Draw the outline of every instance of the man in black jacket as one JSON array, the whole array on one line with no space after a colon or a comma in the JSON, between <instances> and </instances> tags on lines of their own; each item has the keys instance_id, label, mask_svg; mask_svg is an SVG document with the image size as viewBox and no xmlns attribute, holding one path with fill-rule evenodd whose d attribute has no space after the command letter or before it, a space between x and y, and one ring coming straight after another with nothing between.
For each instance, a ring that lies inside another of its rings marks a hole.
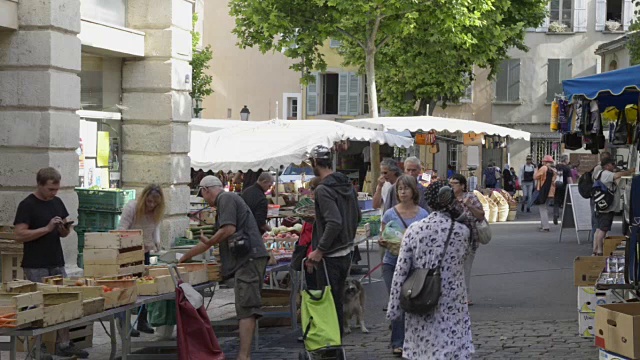
<instances>
[{"instance_id":1,"label":"man in black jacket","mask_svg":"<svg viewBox=\"0 0 640 360\"><path fill-rule=\"evenodd\" d=\"M339 322L341 335L343 331L343 293L350 266L356 230L361 218L361 214L357 200L357 194L347 175L332 172L331 150L324 146L317 146L312 150L311 160L315 175L321 178L321 182L314 191L316 220L314 226L312 238L313 251L309 256L308 267L317 269L316 275L319 286L324 287L326 283L326 278L321 260L324 259Z\"/></svg>"},{"instance_id":2,"label":"man in black jacket","mask_svg":"<svg viewBox=\"0 0 640 360\"><path fill-rule=\"evenodd\" d=\"M268 202L265 193L267 191L273 186L274 182L273 176L268 172L264 172L259 175L256 183L244 189L241 196L242 198L251 210L255 219L261 234L271 230L271 229L267 222Z\"/></svg>"}]
</instances>

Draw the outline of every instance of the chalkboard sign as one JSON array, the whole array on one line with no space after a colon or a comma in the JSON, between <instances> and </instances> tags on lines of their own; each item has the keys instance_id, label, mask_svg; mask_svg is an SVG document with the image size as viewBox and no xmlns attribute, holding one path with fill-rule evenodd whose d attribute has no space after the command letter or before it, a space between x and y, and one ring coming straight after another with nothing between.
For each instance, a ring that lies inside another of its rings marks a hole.
<instances>
[{"instance_id":1,"label":"chalkboard sign","mask_svg":"<svg viewBox=\"0 0 640 360\"><path fill-rule=\"evenodd\" d=\"M578 170L579 174L584 174L584 173L592 170L595 166L599 164L600 160L599 159L599 155L589 154L570 154L570 163L573 165L578 165L579 163Z\"/></svg>"},{"instance_id":2,"label":"chalkboard sign","mask_svg":"<svg viewBox=\"0 0 640 360\"><path fill-rule=\"evenodd\" d=\"M562 230L566 228L575 228L578 244L580 244L580 231L589 231L590 234L592 229L591 218L591 214L590 199L583 198L579 193L577 184L569 184L566 189L562 217L562 222L559 240L559 243L562 239Z\"/></svg>"}]
</instances>

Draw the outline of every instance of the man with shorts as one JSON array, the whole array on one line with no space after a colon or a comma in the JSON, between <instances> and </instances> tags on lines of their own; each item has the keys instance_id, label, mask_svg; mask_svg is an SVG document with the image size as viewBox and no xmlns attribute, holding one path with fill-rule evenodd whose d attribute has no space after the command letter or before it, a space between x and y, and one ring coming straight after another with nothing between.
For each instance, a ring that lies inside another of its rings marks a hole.
<instances>
[{"instance_id":1,"label":"man with shorts","mask_svg":"<svg viewBox=\"0 0 640 360\"><path fill-rule=\"evenodd\" d=\"M223 279L234 278L235 308L239 320L240 348L237 359L242 360L247 360L251 358L251 346L257 319L262 316L261 307L261 291L267 263L269 257L254 217L251 210L238 194L224 191L222 183L217 177L210 175L203 178L200 183L198 196L204 198L209 205L216 208L216 224L218 229L211 239L201 234L200 239L201 243L193 247L180 259L181 263L187 261L193 257L206 251L215 244L219 244Z\"/></svg>"},{"instance_id":2,"label":"man with shorts","mask_svg":"<svg viewBox=\"0 0 640 360\"><path fill-rule=\"evenodd\" d=\"M594 182L599 180L611 191L616 188L613 203L605 210L596 211L596 223L597 229L595 235L595 239L593 247L593 255L603 256L603 244L604 240L611 228L613 222L614 214L620 207L620 188L615 184L622 176L629 176L635 174L635 169L631 169L626 171L614 172L615 168L615 158L608 157L601 161L601 170L593 173L593 178Z\"/></svg>"},{"instance_id":3,"label":"man with shorts","mask_svg":"<svg viewBox=\"0 0 640 360\"><path fill-rule=\"evenodd\" d=\"M71 224L67 219L69 214L62 200L56 196L60 188L61 175L56 169L50 167L39 170L36 177L37 183L37 189L19 204L14 221L16 240L24 245L22 265L26 279L33 282L43 282L44 277L59 275L66 276L65 269L65 262L60 239L68 236L71 231ZM76 356L80 358L88 358L88 352L79 349L69 340L69 329L60 329L57 333L55 354L59 356ZM50 355L41 353L41 359L52 359Z\"/></svg>"}]
</instances>

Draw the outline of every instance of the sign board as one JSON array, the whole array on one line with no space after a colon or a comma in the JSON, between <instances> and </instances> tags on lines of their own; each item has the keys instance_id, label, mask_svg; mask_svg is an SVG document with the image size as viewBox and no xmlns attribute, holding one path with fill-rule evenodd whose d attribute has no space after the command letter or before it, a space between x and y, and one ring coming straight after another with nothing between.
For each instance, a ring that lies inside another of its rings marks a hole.
<instances>
[{"instance_id":1,"label":"sign board","mask_svg":"<svg viewBox=\"0 0 640 360\"><path fill-rule=\"evenodd\" d=\"M570 164L579 164L578 170L579 174L584 174L584 173L592 170L595 166L599 164L600 160L599 159L599 155L595 154L579 154L572 153L570 156Z\"/></svg>"},{"instance_id":2,"label":"sign board","mask_svg":"<svg viewBox=\"0 0 640 360\"><path fill-rule=\"evenodd\" d=\"M590 234L592 229L591 218L591 212L590 199L583 198L579 193L577 184L568 184L566 189L562 217L562 221L559 242L561 242L563 229L568 228L575 228L578 244L580 244L580 231L589 231Z\"/></svg>"}]
</instances>

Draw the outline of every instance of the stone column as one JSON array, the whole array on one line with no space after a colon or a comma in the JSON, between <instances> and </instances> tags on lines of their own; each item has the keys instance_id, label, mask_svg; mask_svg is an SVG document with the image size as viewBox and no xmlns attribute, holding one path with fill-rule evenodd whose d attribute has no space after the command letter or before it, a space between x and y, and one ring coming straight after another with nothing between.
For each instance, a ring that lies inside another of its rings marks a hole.
<instances>
[{"instance_id":1,"label":"stone column","mask_svg":"<svg viewBox=\"0 0 640 360\"><path fill-rule=\"evenodd\" d=\"M0 225L12 225L18 204L36 187L36 173L41 168L50 166L59 170L62 176L61 189L58 195L64 202L73 220L77 219L78 203L74 188L78 183L79 158L75 151L79 146L79 118L76 112L80 106L80 80L78 73L81 67L81 44L77 35L80 30L80 0L19 0L18 5L18 31L0 32ZM73 234L62 240L66 263L73 267L76 262L77 248L77 237Z\"/></svg>"},{"instance_id":2,"label":"stone column","mask_svg":"<svg viewBox=\"0 0 640 360\"><path fill-rule=\"evenodd\" d=\"M188 123L191 118L191 99L189 95L191 88L191 40L192 2L184 0L128 0L128 27L145 32L145 58L126 60L123 70L123 151L122 179L124 187L140 189L150 183L160 184L168 201L167 209L162 227L162 246L167 247L174 238L183 234L188 227L189 191L190 171Z\"/></svg>"}]
</instances>

